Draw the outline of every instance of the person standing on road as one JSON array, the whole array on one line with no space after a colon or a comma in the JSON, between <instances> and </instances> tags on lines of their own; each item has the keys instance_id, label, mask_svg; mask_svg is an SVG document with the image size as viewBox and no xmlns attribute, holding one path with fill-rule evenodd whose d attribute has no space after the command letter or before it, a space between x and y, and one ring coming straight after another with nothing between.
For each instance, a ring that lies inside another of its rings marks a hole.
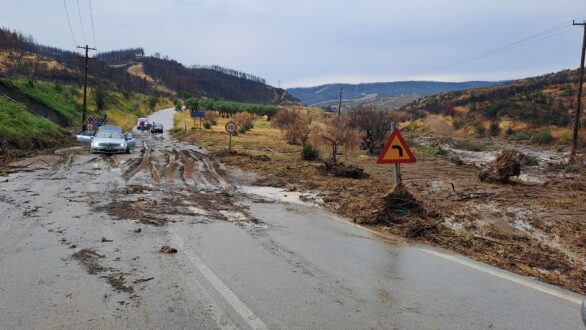
<instances>
[{"instance_id":1,"label":"person standing on road","mask_svg":"<svg viewBox=\"0 0 586 330\"><path fill-rule=\"evenodd\" d=\"M145 126L145 122L141 120L139 124L140 130L142 132L144 132Z\"/></svg>"}]
</instances>

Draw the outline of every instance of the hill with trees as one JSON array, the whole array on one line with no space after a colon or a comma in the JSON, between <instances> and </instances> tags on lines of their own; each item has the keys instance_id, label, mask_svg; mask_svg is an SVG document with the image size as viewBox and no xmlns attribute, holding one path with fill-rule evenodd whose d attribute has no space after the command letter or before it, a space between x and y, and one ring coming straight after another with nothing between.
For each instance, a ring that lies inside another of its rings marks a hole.
<instances>
[{"instance_id":1,"label":"hill with trees","mask_svg":"<svg viewBox=\"0 0 586 330\"><path fill-rule=\"evenodd\" d=\"M417 97L426 96L451 91L490 86L498 84L497 82L475 81L455 83L451 82L415 81L403 81L401 82L388 82L353 84L342 84L343 90L343 100L346 102L352 102L394 97L406 95L414 95ZM328 105L334 102L338 102L340 94L340 84L328 84L314 87L300 88L289 88L288 92L295 97L301 100L304 104L316 106Z\"/></svg>"},{"instance_id":2,"label":"hill with trees","mask_svg":"<svg viewBox=\"0 0 586 330\"><path fill-rule=\"evenodd\" d=\"M566 70L560 72L514 81L498 86L451 92L425 97L415 101L399 109L416 117L420 117L430 114L439 114L454 117L454 126L460 126L468 124L477 124L485 121L498 122L506 120L525 124L532 127L554 126L561 127L567 127L572 123L573 109L575 105L577 70Z\"/></svg>"},{"instance_id":3,"label":"hill with trees","mask_svg":"<svg viewBox=\"0 0 586 330\"><path fill-rule=\"evenodd\" d=\"M200 67L188 67L165 56L161 57L157 52L154 56L146 56L143 48L131 48L100 53L95 60L90 61L90 84L100 84L109 89L114 89L123 93L134 92L167 96L187 97L192 96L220 99L231 101L270 104L278 104L298 102L284 90L267 85L264 79L252 75L218 66ZM11 78L24 75L27 80L47 80L81 84L82 78L82 62L77 53L36 43L32 37L6 28L0 28L0 77ZM141 65L139 74L129 68Z\"/></svg>"}]
</instances>

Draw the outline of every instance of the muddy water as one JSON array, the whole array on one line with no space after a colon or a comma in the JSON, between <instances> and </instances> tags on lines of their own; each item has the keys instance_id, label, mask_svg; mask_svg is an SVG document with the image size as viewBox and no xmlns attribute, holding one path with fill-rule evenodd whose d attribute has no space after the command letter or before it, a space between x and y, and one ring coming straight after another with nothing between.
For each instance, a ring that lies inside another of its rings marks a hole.
<instances>
[{"instance_id":1,"label":"muddy water","mask_svg":"<svg viewBox=\"0 0 586 330\"><path fill-rule=\"evenodd\" d=\"M62 151L57 156L44 156L13 164L14 173L0 180L0 329L53 328L115 329L124 328L257 328L354 328L462 328L577 329L581 326L576 295L424 246L396 244L307 203L312 197L276 189L253 187L241 184L236 173L228 179L216 171L216 163L197 147L171 140L166 132L159 135L135 132L140 146L145 146L129 155L99 156L86 154L80 149ZM155 113L151 119L171 129L173 109ZM175 255L158 253L165 244L179 250Z\"/></svg>"}]
</instances>

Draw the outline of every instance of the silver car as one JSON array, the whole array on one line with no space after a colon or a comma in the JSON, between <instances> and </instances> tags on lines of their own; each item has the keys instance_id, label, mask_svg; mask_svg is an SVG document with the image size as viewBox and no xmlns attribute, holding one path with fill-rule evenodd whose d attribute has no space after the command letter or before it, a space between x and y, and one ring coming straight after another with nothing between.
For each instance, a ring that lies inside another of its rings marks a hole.
<instances>
[{"instance_id":1,"label":"silver car","mask_svg":"<svg viewBox=\"0 0 586 330\"><path fill-rule=\"evenodd\" d=\"M97 132L90 145L90 153L130 153L135 147L135 142L134 137L130 133L126 136L119 132L107 131Z\"/></svg>"}]
</instances>

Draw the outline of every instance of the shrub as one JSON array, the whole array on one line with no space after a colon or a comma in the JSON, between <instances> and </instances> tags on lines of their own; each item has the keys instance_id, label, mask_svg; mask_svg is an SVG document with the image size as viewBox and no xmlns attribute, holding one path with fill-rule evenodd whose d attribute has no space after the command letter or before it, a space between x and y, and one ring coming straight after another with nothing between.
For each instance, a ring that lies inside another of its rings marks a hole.
<instances>
[{"instance_id":1,"label":"shrub","mask_svg":"<svg viewBox=\"0 0 586 330\"><path fill-rule=\"evenodd\" d=\"M203 124L203 127L206 129L211 129L212 125L209 121L205 121Z\"/></svg>"},{"instance_id":2,"label":"shrub","mask_svg":"<svg viewBox=\"0 0 586 330\"><path fill-rule=\"evenodd\" d=\"M469 140L457 140L459 141L455 141L453 145L455 148L469 151L480 152L485 150L486 148L486 144L484 143L471 141Z\"/></svg>"},{"instance_id":3,"label":"shrub","mask_svg":"<svg viewBox=\"0 0 586 330\"><path fill-rule=\"evenodd\" d=\"M477 135L481 137L486 135L486 129L484 126L482 122L478 122L474 124L474 129Z\"/></svg>"},{"instance_id":4,"label":"shrub","mask_svg":"<svg viewBox=\"0 0 586 330\"><path fill-rule=\"evenodd\" d=\"M238 113L234 115L232 119L238 126L242 126L247 122L248 122L252 123L256 118L256 116L250 113L246 112L241 112L243 113Z\"/></svg>"},{"instance_id":5,"label":"shrub","mask_svg":"<svg viewBox=\"0 0 586 330\"><path fill-rule=\"evenodd\" d=\"M578 173L581 171L581 167L578 164L572 163L566 166L564 170L569 173Z\"/></svg>"},{"instance_id":6,"label":"shrub","mask_svg":"<svg viewBox=\"0 0 586 330\"><path fill-rule=\"evenodd\" d=\"M549 144L553 141L553 137L550 129L542 129L542 130L535 134L530 138L530 142L532 143L541 144Z\"/></svg>"},{"instance_id":7,"label":"shrub","mask_svg":"<svg viewBox=\"0 0 586 330\"><path fill-rule=\"evenodd\" d=\"M302 159L308 161L316 161L320 159L319 151L318 149L309 144L305 144L303 147L302 152Z\"/></svg>"},{"instance_id":8,"label":"shrub","mask_svg":"<svg viewBox=\"0 0 586 330\"><path fill-rule=\"evenodd\" d=\"M216 111L205 111L204 115L204 119L214 125L218 124L217 123L217 118L219 117L219 113Z\"/></svg>"},{"instance_id":9,"label":"shrub","mask_svg":"<svg viewBox=\"0 0 586 330\"><path fill-rule=\"evenodd\" d=\"M456 130L458 130L464 127L465 125L465 120L462 118L454 118L452 123L452 127Z\"/></svg>"},{"instance_id":10,"label":"shrub","mask_svg":"<svg viewBox=\"0 0 586 330\"><path fill-rule=\"evenodd\" d=\"M498 136L500 132L500 127L498 122L496 121L492 121L489 127L489 134L494 137Z\"/></svg>"},{"instance_id":11,"label":"shrub","mask_svg":"<svg viewBox=\"0 0 586 330\"><path fill-rule=\"evenodd\" d=\"M515 140L529 140L527 139L531 138L531 134L527 132L523 131L519 132L517 132L514 137Z\"/></svg>"},{"instance_id":12,"label":"shrub","mask_svg":"<svg viewBox=\"0 0 586 330\"><path fill-rule=\"evenodd\" d=\"M297 120L298 120L301 114L300 111L297 111L293 109L281 109L275 116L272 121L273 125L274 126L278 128L285 129L295 122Z\"/></svg>"},{"instance_id":13,"label":"shrub","mask_svg":"<svg viewBox=\"0 0 586 330\"><path fill-rule=\"evenodd\" d=\"M505 133L508 137L509 136L513 135L514 131L512 127L513 126L509 126L505 131Z\"/></svg>"},{"instance_id":14,"label":"shrub","mask_svg":"<svg viewBox=\"0 0 586 330\"><path fill-rule=\"evenodd\" d=\"M244 134L255 126L253 124L252 122L245 122L240 126L239 131L239 133Z\"/></svg>"},{"instance_id":15,"label":"shrub","mask_svg":"<svg viewBox=\"0 0 586 330\"><path fill-rule=\"evenodd\" d=\"M570 143L571 142L571 138L566 134L564 134L561 138L561 143L566 145Z\"/></svg>"},{"instance_id":16,"label":"shrub","mask_svg":"<svg viewBox=\"0 0 586 330\"><path fill-rule=\"evenodd\" d=\"M310 122L305 114L300 114L286 129L285 134L286 140L287 138L287 143L294 145L305 145L309 138L311 131L310 126Z\"/></svg>"}]
</instances>

